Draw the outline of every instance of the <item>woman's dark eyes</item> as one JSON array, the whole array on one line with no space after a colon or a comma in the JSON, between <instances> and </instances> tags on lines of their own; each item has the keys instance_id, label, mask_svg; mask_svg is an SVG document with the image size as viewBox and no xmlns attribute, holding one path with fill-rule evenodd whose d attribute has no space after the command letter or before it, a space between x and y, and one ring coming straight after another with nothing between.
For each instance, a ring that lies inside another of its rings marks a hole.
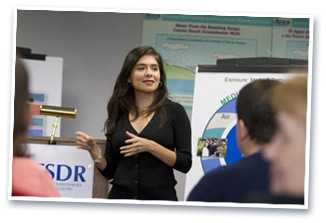
<instances>
[{"instance_id":1,"label":"woman's dark eyes","mask_svg":"<svg viewBox=\"0 0 326 223\"><path fill-rule=\"evenodd\" d=\"M151 69L154 71L158 71L159 70L158 67L152 67ZM137 70L141 70L140 71L145 69L145 67L137 67Z\"/></svg>"}]
</instances>

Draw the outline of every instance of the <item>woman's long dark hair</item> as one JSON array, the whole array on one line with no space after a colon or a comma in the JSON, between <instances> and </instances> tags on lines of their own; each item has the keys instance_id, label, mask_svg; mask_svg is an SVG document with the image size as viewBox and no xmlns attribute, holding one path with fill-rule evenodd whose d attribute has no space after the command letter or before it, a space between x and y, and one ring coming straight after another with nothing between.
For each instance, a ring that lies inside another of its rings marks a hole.
<instances>
[{"instance_id":1,"label":"woman's long dark hair","mask_svg":"<svg viewBox=\"0 0 326 223\"><path fill-rule=\"evenodd\" d=\"M106 135L110 140L113 133L117 123L122 114L127 114L132 111L135 115L136 120L140 115L135 103L134 89L131 84L128 83L128 80L134 67L142 56L146 55L150 55L154 56L159 66L160 74L160 83L158 89L156 90L154 100L146 112L147 116L148 115L155 111L158 113L162 121L164 121L164 109L162 109L168 99L168 93L166 85L166 74L164 69L162 57L160 55L153 47L146 46L143 46L132 49L128 54L125 59L119 75L116 81L114 88L113 93L107 105L107 111L108 117L105 123L105 131Z\"/></svg>"},{"instance_id":2,"label":"woman's long dark hair","mask_svg":"<svg viewBox=\"0 0 326 223\"><path fill-rule=\"evenodd\" d=\"M15 87L14 110L14 119L13 142L13 153L14 157L23 157L28 156L26 148L22 141L26 136L29 124L27 116L29 107L27 104L29 100L29 81L28 74L21 60L19 55L16 56L15 75Z\"/></svg>"}]
</instances>

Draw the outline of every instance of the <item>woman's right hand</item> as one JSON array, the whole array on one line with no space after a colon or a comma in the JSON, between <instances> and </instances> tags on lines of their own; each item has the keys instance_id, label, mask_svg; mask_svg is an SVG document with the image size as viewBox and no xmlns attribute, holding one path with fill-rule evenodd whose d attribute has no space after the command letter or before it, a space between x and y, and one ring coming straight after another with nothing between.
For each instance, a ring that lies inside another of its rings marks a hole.
<instances>
[{"instance_id":1,"label":"woman's right hand","mask_svg":"<svg viewBox=\"0 0 326 223\"><path fill-rule=\"evenodd\" d=\"M103 156L102 149L97 145L95 140L94 139L94 138L83 132L79 131L77 131L76 134L76 143L78 147L79 148L84 149L90 152L90 154L93 159L95 164L98 169L103 170L105 169L107 165L107 161L106 160Z\"/></svg>"},{"instance_id":2,"label":"woman's right hand","mask_svg":"<svg viewBox=\"0 0 326 223\"><path fill-rule=\"evenodd\" d=\"M97 145L95 140L94 139L94 138L83 132L79 131L77 131L76 134L76 139L75 141L78 147L85 150L89 151L92 157L95 161L103 158L101 148Z\"/></svg>"},{"instance_id":3,"label":"woman's right hand","mask_svg":"<svg viewBox=\"0 0 326 223\"><path fill-rule=\"evenodd\" d=\"M81 148L86 150L91 151L96 144L94 139L92 137L85 133L80 131L77 131L76 134L76 142L77 146Z\"/></svg>"}]
</instances>

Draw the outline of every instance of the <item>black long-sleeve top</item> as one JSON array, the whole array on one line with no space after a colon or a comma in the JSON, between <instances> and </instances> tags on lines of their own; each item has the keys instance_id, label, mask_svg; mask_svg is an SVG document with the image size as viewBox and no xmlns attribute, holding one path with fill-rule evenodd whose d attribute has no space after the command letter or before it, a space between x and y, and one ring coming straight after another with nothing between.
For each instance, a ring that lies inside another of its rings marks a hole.
<instances>
[{"instance_id":1,"label":"black long-sleeve top","mask_svg":"<svg viewBox=\"0 0 326 223\"><path fill-rule=\"evenodd\" d=\"M128 114L123 114L118 122L111 141L107 140L105 156L108 164L106 168L101 173L109 179L113 179L112 184L125 187L130 191L133 191L137 194L140 188L149 188L153 189L158 188L170 188L175 186L176 182L173 171L173 168L184 173L188 172L191 167L192 162L191 153L191 129L189 120L183 107L179 104L169 100L164 107L167 119L163 125L159 116L156 112L145 128L138 134L132 126L128 118ZM124 157L120 152L120 147L126 145L125 141L128 137L126 131L130 132L141 137L152 140L170 150L175 150L176 154L176 163L172 168L148 152L144 152L128 157Z\"/></svg>"}]
</instances>

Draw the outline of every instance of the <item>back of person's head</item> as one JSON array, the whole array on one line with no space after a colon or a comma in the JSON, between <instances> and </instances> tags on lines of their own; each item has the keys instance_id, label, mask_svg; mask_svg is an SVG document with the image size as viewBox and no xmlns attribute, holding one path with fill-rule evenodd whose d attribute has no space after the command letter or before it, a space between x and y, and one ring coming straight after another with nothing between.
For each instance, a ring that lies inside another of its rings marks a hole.
<instances>
[{"instance_id":1,"label":"back of person's head","mask_svg":"<svg viewBox=\"0 0 326 223\"><path fill-rule=\"evenodd\" d=\"M248 84L241 89L238 96L236 106L238 120L242 120L246 128L247 128L248 134L251 140L258 144L264 144L269 143L272 139L274 135L277 130L277 126L276 117L274 110L271 105L269 94L271 93L271 89L280 83L279 81L270 79L259 79L261 80L256 80Z\"/></svg>"},{"instance_id":2,"label":"back of person's head","mask_svg":"<svg viewBox=\"0 0 326 223\"><path fill-rule=\"evenodd\" d=\"M29 99L29 80L27 71L21 60L20 55L16 56L15 73L15 84L14 107L14 119L13 142L13 148L14 156L25 156L26 154L25 148L22 146L22 142L24 142L27 132L29 124L29 103L28 105Z\"/></svg>"}]
</instances>

